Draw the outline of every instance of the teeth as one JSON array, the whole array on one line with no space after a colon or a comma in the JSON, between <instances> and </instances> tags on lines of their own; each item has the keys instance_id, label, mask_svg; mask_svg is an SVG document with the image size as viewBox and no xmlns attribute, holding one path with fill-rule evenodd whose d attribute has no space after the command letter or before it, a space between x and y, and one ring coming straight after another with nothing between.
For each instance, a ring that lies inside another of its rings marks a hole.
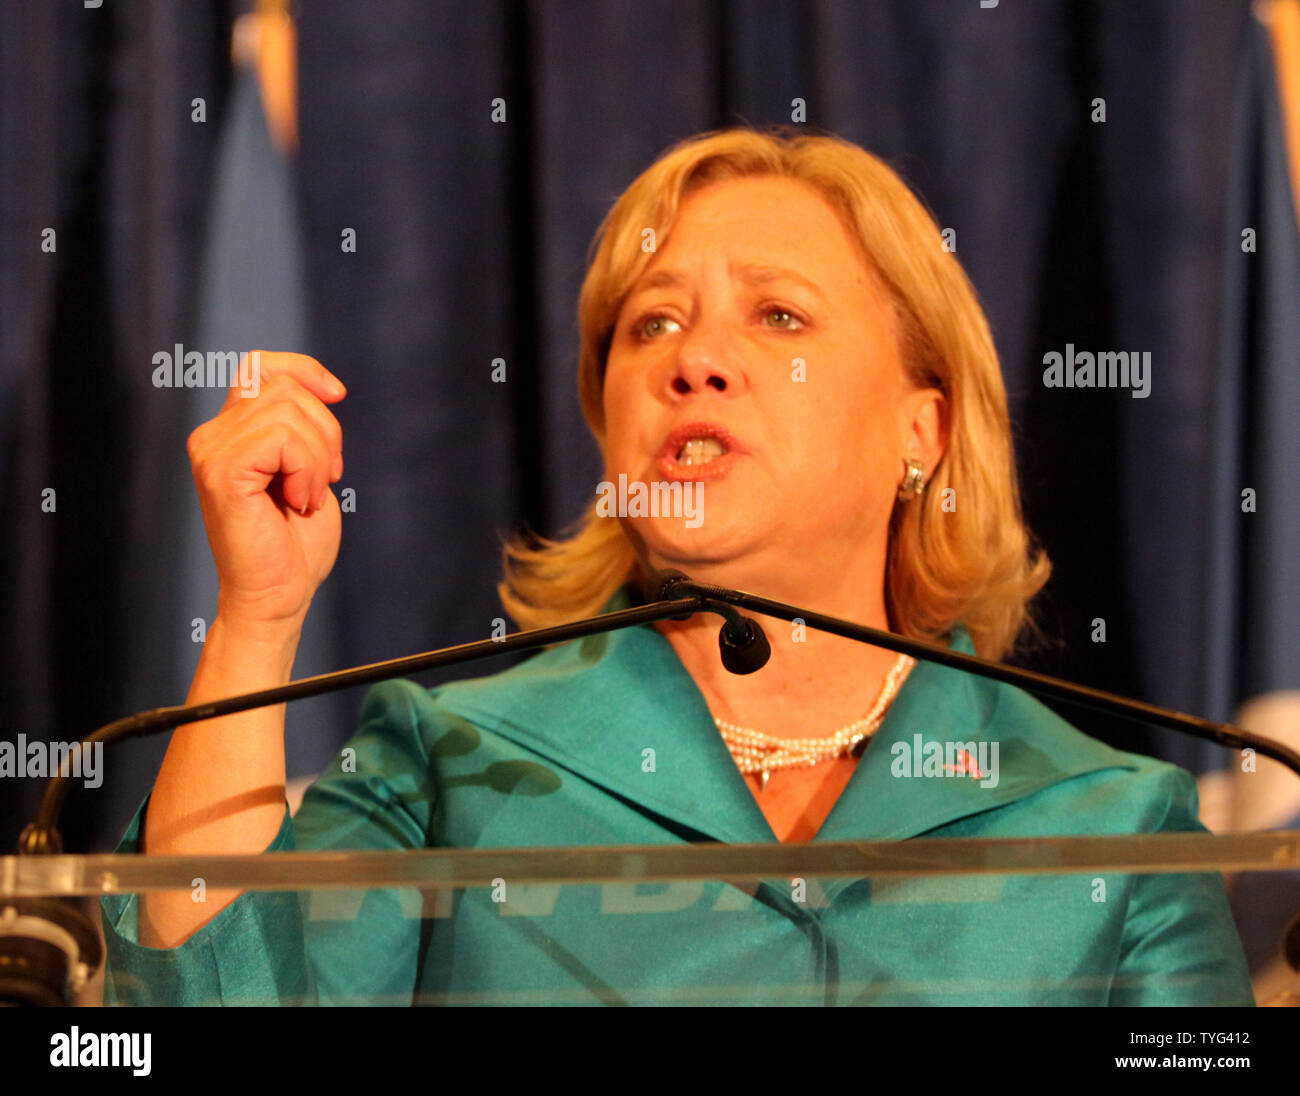
<instances>
[{"instance_id":1,"label":"teeth","mask_svg":"<svg viewBox=\"0 0 1300 1096\"><path fill-rule=\"evenodd\" d=\"M687 466L706 463L716 457L723 455L726 451L724 447L715 437L689 439L682 447L678 453L676 459L678 463Z\"/></svg>"}]
</instances>

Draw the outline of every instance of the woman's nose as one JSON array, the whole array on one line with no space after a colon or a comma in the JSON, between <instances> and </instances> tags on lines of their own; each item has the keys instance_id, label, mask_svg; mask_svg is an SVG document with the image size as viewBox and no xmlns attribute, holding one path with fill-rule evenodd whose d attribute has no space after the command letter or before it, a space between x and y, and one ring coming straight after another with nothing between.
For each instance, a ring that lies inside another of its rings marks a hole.
<instances>
[{"instance_id":1,"label":"woman's nose","mask_svg":"<svg viewBox=\"0 0 1300 1096\"><path fill-rule=\"evenodd\" d=\"M686 334L679 344L670 385L676 395L703 394L709 390L735 396L744 384L743 372L734 353L734 342L718 325L699 326Z\"/></svg>"}]
</instances>

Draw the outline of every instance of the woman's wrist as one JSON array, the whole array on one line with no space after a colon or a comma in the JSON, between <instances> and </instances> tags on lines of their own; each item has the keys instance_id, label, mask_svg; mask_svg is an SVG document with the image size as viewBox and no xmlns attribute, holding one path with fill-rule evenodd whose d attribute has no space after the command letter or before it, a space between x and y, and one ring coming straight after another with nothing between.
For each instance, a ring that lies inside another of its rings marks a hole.
<instances>
[{"instance_id":1,"label":"woman's wrist","mask_svg":"<svg viewBox=\"0 0 1300 1096\"><path fill-rule=\"evenodd\" d=\"M271 687L291 681L293 665L302 629L301 620L271 622L251 619L220 610L208 631L204 651L204 660L236 668L242 691Z\"/></svg>"}]
</instances>

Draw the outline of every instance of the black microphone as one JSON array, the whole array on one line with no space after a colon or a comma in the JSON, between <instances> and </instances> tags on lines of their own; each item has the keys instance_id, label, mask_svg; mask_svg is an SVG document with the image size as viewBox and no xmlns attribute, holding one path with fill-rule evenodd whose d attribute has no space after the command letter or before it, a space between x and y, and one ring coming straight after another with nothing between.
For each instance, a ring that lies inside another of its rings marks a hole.
<instances>
[{"instance_id":1,"label":"black microphone","mask_svg":"<svg viewBox=\"0 0 1300 1096\"><path fill-rule=\"evenodd\" d=\"M771 647L765 634L754 618L738 617L739 625L733 625L730 621L724 624L719 633L719 644L721 659L724 666L730 673L741 675L753 673L764 666L771 658Z\"/></svg>"},{"instance_id":2,"label":"black microphone","mask_svg":"<svg viewBox=\"0 0 1300 1096\"><path fill-rule=\"evenodd\" d=\"M709 601L707 607L725 617L718 639L721 659L724 667L733 674L746 675L761 669L771 658L770 643L758 622L752 618L742 616L726 603ZM647 602L666 601L688 596L704 594L715 588L696 583L680 570L666 569L653 572L641 582L642 597ZM684 620L693 615L689 613L672 619Z\"/></svg>"},{"instance_id":3,"label":"black microphone","mask_svg":"<svg viewBox=\"0 0 1300 1096\"><path fill-rule=\"evenodd\" d=\"M672 569L665 569L652 572L643 578L640 584L640 590L642 601L647 604L667 600L673 600L675 588L684 583L691 582L690 578L683 571Z\"/></svg>"},{"instance_id":4,"label":"black microphone","mask_svg":"<svg viewBox=\"0 0 1300 1096\"><path fill-rule=\"evenodd\" d=\"M802 620L807 626L1133 719L1148 721L1234 748L1251 748L1300 774L1300 754L1281 743L1235 728L951 650L947 646L912 639L727 588L694 582L680 571L653 573L641 586L652 602L590 618L310 677L273 688L193 705L154 709L111 722L82 739L79 747L148 735L224 715L516 651L523 651L662 620L686 618L705 610L725 617L718 643L725 667L733 673L752 673L768 661L771 647L757 621L740 615L735 606L787 621ZM69 997L101 961L98 936L92 923L76 908L60 899L0 897L0 1003L57 1004ZM63 848L56 824L71 781L72 754L49 780L35 820L24 829L18 841L18 855L59 854ZM1293 929L1287 936L1288 958L1295 962L1297 934Z\"/></svg>"}]
</instances>

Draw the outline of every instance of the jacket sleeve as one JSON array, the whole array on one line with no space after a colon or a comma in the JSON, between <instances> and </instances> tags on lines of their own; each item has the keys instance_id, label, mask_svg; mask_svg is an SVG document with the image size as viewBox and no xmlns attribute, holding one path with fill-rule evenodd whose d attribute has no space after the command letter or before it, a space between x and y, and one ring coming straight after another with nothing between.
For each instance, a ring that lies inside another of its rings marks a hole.
<instances>
[{"instance_id":1,"label":"jacket sleeve","mask_svg":"<svg viewBox=\"0 0 1300 1096\"><path fill-rule=\"evenodd\" d=\"M112 895L101 898L101 914L106 940L105 1005L410 1004L415 986L422 902L418 890L339 890L245 892L179 946L164 949L141 946L138 935L139 895ZM333 764L308 788L296 817L286 811L279 833L265 852L343 850L397 850L429 847L436 797L425 736L436 735L439 710L427 691L409 681L390 681L372 688L363 706L360 728ZM116 852L137 854L147 798L132 820Z\"/></svg>"},{"instance_id":2,"label":"jacket sleeve","mask_svg":"<svg viewBox=\"0 0 1300 1096\"><path fill-rule=\"evenodd\" d=\"M1255 1002L1244 951L1228 905L1222 875L1215 873L1146 873L1133 876L1119 965L1111 987L1109 1004L1122 1006L1177 1005L1253 1006ZM1161 764L1155 832L1209 832L1199 821L1196 785L1189 773L1173 766Z\"/></svg>"}]
</instances>

